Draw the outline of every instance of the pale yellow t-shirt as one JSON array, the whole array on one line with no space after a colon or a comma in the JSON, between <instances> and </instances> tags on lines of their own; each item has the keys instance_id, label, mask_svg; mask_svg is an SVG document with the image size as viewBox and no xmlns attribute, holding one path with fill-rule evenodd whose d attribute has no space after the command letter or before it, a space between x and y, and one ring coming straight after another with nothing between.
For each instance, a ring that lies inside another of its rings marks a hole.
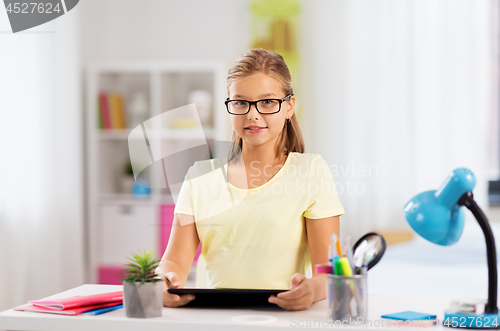
<instances>
[{"instance_id":1,"label":"pale yellow t-shirt","mask_svg":"<svg viewBox=\"0 0 500 331\"><path fill-rule=\"evenodd\" d=\"M339 201L332 176L327 164L319 154L291 152L288 156L284 164L270 180L257 188L247 189L238 188L227 182L227 158L222 158L195 162L189 169L181 188L175 206L174 213L194 215L197 232L202 245L202 252L208 277L207 283L209 288L289 289L291 277L295 272L304 274L310 265L310 255L304 218L316 219L345 214Z\"/></svg>"}]
</instances>

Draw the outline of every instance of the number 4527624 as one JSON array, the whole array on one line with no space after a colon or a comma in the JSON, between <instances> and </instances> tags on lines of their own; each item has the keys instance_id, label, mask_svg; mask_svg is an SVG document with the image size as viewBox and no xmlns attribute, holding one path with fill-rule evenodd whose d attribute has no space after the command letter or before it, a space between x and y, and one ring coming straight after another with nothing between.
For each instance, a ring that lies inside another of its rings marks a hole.
<instances>
[{"instance_id":1,"label":"number 4527624","mask_svg":"<svg viewBox=\"0 0 500 331\"><path fill-rule=\"evenodd\" d=\"M447 318L443 323L443 325L451 327L483 327L488 328L486 327L497 328L499 325L497 319L497 317L493 318L486 316L468 316L466 317L457 317Z\"/></svg>"},{"instance_id":2,"label":"number 4527624","mask_svg":"<svg viewBox=\"0 0 500 331\"><path fill-rule=\"evenodd\" d=\"M41 3L9 3L5 10L9 13L47 13L45 14L59 13L61 12L60 3L57 3L54 7L52 3L45 3L39 2Z\"/></svg>"}]
</instances>

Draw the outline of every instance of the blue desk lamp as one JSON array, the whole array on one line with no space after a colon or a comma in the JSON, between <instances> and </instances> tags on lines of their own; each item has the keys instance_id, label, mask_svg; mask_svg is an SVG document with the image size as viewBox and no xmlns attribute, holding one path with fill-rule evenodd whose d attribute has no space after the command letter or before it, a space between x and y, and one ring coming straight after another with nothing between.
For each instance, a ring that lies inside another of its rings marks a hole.
<instances>
[{"instance_id":1,"label":"blue desk lamp","mask_svg":"<svg viewBox=\"0 0 500 331\"><path fill-rule=\"evenodd\" d=\"M497 270L496 251L494 237L487 218L474 200L472 191L476 183L475 175L468 169L458 168L451 173L438 190L426 191L417 195L408 202L404 208L404 212L406 219L415 232L424 238L436 244L445 246L455 244L462 234L464 226L464 214L462 206L467 207L475 217L483 232L486 240L488 271L488 298L484 313L478 314L462 313L446 310L444 324L451 327L482 328L500 328L500 316L497 305Z\"/></svg>"}]
</instances>

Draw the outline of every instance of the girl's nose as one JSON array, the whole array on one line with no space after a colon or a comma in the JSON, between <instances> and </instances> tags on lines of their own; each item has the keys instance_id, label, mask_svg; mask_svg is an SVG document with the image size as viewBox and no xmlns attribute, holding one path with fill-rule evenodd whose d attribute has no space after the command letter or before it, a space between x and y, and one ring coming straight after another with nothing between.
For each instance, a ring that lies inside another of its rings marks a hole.
<instances>
[{"instance_id":1,"label":"girl's nose","mask_svg":"<svg viewBox=\"0 0 500 331\"><path fill-rule=\"evenodd\" d=\"M248 119L259 118L261 114L257 111L255 103L253 106L252 104L248 113L247 112Z\"/></svg>"}]
</instances>

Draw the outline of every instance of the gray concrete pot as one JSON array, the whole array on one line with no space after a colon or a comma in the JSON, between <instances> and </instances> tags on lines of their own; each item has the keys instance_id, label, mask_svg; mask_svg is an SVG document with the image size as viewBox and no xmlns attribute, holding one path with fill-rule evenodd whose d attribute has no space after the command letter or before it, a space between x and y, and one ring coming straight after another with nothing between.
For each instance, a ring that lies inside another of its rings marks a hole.
<instances>
[{"instance_id":1,"label":"gray concrete pot","mask_svg":"<svg viewBox=\"0 0 500 331\"><path fill-rule=\"evenodd\" d=\"M142 284L138 282L131 283L123 281L123 300L126 316L136 318L148 318L159 317L162 315L163 303L163 282L149 282Z\"/></svg>"}]
</instances>

